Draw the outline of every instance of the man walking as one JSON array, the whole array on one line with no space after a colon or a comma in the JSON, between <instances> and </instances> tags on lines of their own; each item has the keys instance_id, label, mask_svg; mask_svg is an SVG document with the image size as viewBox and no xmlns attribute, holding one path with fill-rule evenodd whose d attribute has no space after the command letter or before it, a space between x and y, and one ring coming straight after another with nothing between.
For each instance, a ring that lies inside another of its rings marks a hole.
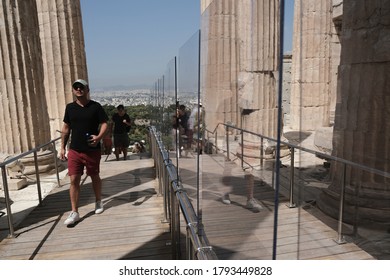
<instances>
[{"instance_id":1,"label":"man walking","mask_svg":"<svg viewBox=\"0 0 390 280\"><path fill-rule=\"evenodd\" d=\"M85 80L79 79L72 84L72 91L76 99L74 102L67 104L64 115L61 142L60 158L64 161L66 152L66 146L70 136L71 138L68 154L68 172L70 179L70 190L71 212L63 224L68 225L72 225L80 220L78 209L81 176L83 175L85 166L87 174L91 178L96 200L95 207L95 213L98 214L102 213L104 209L101 199L101 192L102 184L100 176L100 166L101 152L100 141L104 136L107 129L107 123L108 117L103 108L99 103L89 99L89 85Z\"/></svg>"}]
</instances>

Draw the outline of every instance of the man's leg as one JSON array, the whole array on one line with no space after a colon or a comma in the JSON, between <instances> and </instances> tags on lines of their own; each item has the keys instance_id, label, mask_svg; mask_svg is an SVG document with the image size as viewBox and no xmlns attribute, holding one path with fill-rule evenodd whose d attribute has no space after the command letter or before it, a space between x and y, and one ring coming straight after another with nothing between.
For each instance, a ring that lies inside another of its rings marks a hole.
<instances>
[{"instance_id":1,"label":"man's leg","mask_svg":"<svg viewBox=\"0 0 390 280\"><path fill-rule=\"evenodd\" d=\"M80 188L81 175L70 175L70 187L69 191L71 204L72 211L70 213L68 217L64 222L64 224L68 226L73 225L79 221L80 217L78 211Z\"/></svg>"},{"instance_id":2,"label":"man's leg","mask_svg":"<svg viewBox=\"0 0 390 280\"><path fill-rule=\"evenodd\" d=\"M114 135L114 147L115 147L114 151L116 158L117 162L119 160L119 156L121 152L119 142L118 135L116 135L118 134Z\"/></svg>"},{"instance_id":3,"label":"man's leg","mask_svg":"<svg viewBox=\"0 0 390 280\"><path fill-rule=\"evenodd\" d=\"M128 134L127 133L123 135L123 139L121 140L123 140L122 147L124 158L125 161L127 158L127 151L130 143L129 142Z\"/></svg>"},{"instance_id":4,"label":"man's leg","mask_svg":"<svg viewBox=\"0 0 390 280\"><path fill-rule=\"evenodd\" d=\"M103 204L101 200L102 181L99 174L100 174L100 166L101 154L98 151L94 152L88 153L86 158L87 160L86 167L87 171L87 175L91 177L93 190L95 194L95 214L99 214L103 212Z\"/></svg>"},{"instance_id":5,"label":"man's leg","mask_svg":"<svg viewBox=\"0 0 390 280\"><path fill-rule=\"evenodd\" d=\"M78 212L79 197L80 191L80 187L81 175L71 175L70 178L70 188L69 190L71 203L72 211L74 212Z\"/></svg>"},{"instance_id":6,"label":"man's leg","mask_svg":"<svg viewBox=\"0 0 390 280\"><path fill-rule=\"evenodd\" d=\"M101 197L102 181L99 174L95 174L90 176L92 181L92 185L95 195L96 201L101 201Z\"/></svg>"},{"instance_id":7,"label":"man's leg","mask_svg":"<svg viewBox=\"0 0 390 280\"><path fill-rule=\"evenodd\" d=\"M104 211L104 207L101 196L102 192L102 181L99 175L100 174L90 175L92 182L92 184L95 195L95 212L96 214L100 214Z\"/></svg>"},{"instance_id":8,"label":"man's leg","mask_svg":"<svg viewBox=\"0 0 390 280\"><path fill-rule=\"evenodd\" d=\"M119 157L121 150L118 146L115 146L115 154L117 162L119 159Z\"/></svg>"},{"instance_id":9,"label":"man's leg","mask_svg":"<svg viewBox=\"0 0 390 280\"><path fill-rule=\"evenodd\" d=\"M254 176L251 171L245 171L245 173L244 177L246 182L247 194L247 202L246 206L248 209L252 209L253 211L257 212L263 209L263 208L260 204L254 197L253 190L254 192Z\"/></svg>"},{"instance_id":10,"label":"man's leg","mask_svg":"<svg viewBox=\"0 0 390 280\"><path fill-rule=\"evenodd\" d=\"M125 161L127 158L127 147L122 147L124 158Z\"/></svg>"}]
</instances>

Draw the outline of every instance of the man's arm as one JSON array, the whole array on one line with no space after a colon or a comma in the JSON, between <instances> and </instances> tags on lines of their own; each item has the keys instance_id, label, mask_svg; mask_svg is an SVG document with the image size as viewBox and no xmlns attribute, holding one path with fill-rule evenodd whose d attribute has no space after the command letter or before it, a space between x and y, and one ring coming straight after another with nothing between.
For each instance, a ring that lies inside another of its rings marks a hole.
<instances>
[{"instance_id":1,"label":"man's arm","mask_svg":"<svg viewBox=\"0 0 390 280\"><path fill-rule=\"evenodd\" d=\"M106 133L108 129L108 125L107 122L103 122L102 124L101 122L99 133L96 137L95 141L99 141L103 138Z\"/></svg>"},{"instance_id":2,"label":"man's arm","mask_svg":"<svg viewBox=\"0 0 390 280\"><path fill-rule=\"evenodd\" d=\"M90 136L89 145L94 147L98 145L98 144L103 138L107 131L108 127L108 126L107 122L104 122L100 124L99 134L97 135L92 135Z\"/></svg>"},{"instance_id":3,"label":"man's arm","mask_svg":"<svg viewBox=\"0 0 390 280\"><path fill-rule=\"evenodd\" d=\"M131 119L127 113L125 116L124 122L127 126L131 126Z\"/></svg>"},{"instance_id":4,"label":"man's arm","mask_svg":"<svg viewBox=\"0 0 390 280\"><path fill-rule=\"evenodd\" d=\"M67 158L65 157L66 151L66 146L69 139L70 133L70 128L68 124L64 123L61 132L61 148L59 156L61 160L65 160Z\"/></svg>"}]
</instances>

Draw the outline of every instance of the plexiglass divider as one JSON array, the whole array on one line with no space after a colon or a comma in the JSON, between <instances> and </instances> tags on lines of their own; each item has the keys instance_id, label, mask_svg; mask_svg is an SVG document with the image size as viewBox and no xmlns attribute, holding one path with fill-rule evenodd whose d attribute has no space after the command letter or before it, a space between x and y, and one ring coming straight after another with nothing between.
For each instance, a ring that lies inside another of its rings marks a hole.
<instances>
[{"instance_id":1,"label":"plexiglass divider","mask_svg":"<svg viewBox=\"0 0 390 280\"><path fill-rule=\"evenodd\" d=\"M180 114L180 106L184 105L184 112L190 116L186 127L175 129L178 137L171 155L177 159L178 174L198 214L198 235L204 230L219 259L288 259L333 258L329 251L341 249L334 246L347 242L354 243L380 259L390 251L389 228L389 182L386 129L380 121L386 111L382 93L386 90L382 68L371 61L361 64L348 60L353 58L347 53L342 57L341 42L349 44L348 38L364 43L352 27L357 21L350 22L349 12L354 12L356 17L361 17L359 6L344 2L349 7L347 17L342 16L343 10L338 6L324 8L323 1L311 1L295 0L293 45L291 53L283 53L280 27L286 24L282 14L285 1L245 1L213 0L202 14L201 29L180 48L174 82L177 93L170 114ZM352 37L344 38L341 25L344 20L350 24L348 31ZM370 48L349 49L354 52L370 53ZM365 73L376 73L377 81ZM382 5L378 2L370 4L374 7ZM352 76L359 84L351 83ZM164 85L168 80L165 73ZM287 0L289 9L293 8ZM315 46L327 46L320 49Z\"/></svg>"},{"instance_id":2,"label":"plexiglass divider","mask_svg":"<svg viewBox=\"0 0 390 280\"><path fill-rule=\"evenodd\" d=\"M193 205L196 210L198 218L198 224L194 225L201 235L202 226L201 191L201 176L202 174L199 162L200 161L201 147L197 145L202 141L203 137L201 131L197 129L200 116L200 108L198 105L201 99L199 85L199 49L200 31L196 31L191 37L179 50L178 63L178 92L177 96L178 106L177 110L179 123L178 122L179 147L177 154L179 160L178 165L179 175L188 195L192 200Z\"/></svg>"}]
</instances>

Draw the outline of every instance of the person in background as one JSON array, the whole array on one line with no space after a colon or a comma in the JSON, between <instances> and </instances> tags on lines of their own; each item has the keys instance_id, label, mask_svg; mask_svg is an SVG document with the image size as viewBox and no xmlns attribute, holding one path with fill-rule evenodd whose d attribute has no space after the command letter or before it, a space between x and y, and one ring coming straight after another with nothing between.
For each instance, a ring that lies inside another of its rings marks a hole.
<instances>
[{"instance_id":1,"label":"person in background","mask_svg":"<svg viewBox=\"0 0 390 280\"><path fill-rule=\"evenodd\" d=\"M128 133L131 127L131 120L129 116L125 111L124 105L117 105L117 111L112 117L112 119L114 126L113 134L114 138L114 143L116 159L118 162L119 156L123 151L123 159L126 160L127 158L127 152L129 144L129 140Z\"/></svg>"},{"instance_id":2,"label":"person in background","mask_svg":"<svg viewBox=\"0 0 390 280\"><path fill-rule=\"evenodd\" d=\"M174 114L172 116L172 128L171 132L172 136L172 146L173 150L177 152L180 157L181 153L181 152L184 147L182 147L183 143L183 136L185 136L186 138L185 132L187 129L188 114L186 113L186 109L185 105L179 105L177 102L176 106L176 110Z\"/></svg>"},{"instance_id":3,"label":"person in background","mask_svg":"<svg viewBox=\"0 0 390 280\"><path fill-rule=\"evenodd\" d=\"M104 210L101 196L102 182L100 176L100 167L101 151L100 142L106 133L108 117L102 106L97 102L89 99L89 85L85 80L79 79L72 84L72 91L76 99L74 102L67 104L65 111L61 136L61 148L59 156L61 160L65 160L66 148L70 135L71 137L70 146L67 154L68 162L68 174L70 178L70 189L69 189L71 205L71 211L64 224L68 226L77 223L80 219L78 211L78 207L80 192L80 182L85 168L92 181L92 185L95 195L95 213L100 215Z\"/></svg>"},{"instance_id":4,"label":"person in background","mask_svg":"<svg viewBox=\"0 0 390 280\"><path fill-rule=\"evenodd\" d=\"M186 109L186 106L182 104L182 105L179 106L178 113L178 119L180 131L181 136L182 135L186 135L187 133L188 125L189 113Z\"/></svg>"},{"instance_id":5,"label":"person in background","mask_svg":"<svg viewBox=\"0 0 390 280\"><path fill-rule=\"evenodd\" d=\"M110 120L110 122L108 122L108 126L107 131L103 138L103 154L106 155L110 155L112 152L112 147L113 143L112 138L112 130L113 124Z\"/></svg>"},{"instance_id":6,"label":"person in background","mask_svg":"<svg viewBox=\"0 0 390 280\"><path fill-rule=\"evenodd\" d=\"M190 118L191 119L190 123L192 128L192 137L195 141L196 149L197 154L202 154L204 145L204 134L205 130L204 121L205 116L204 109L202 105L203 104L199 102L196 107L192 110Z\"/></svg>"},{"instance_id":7,"label":"person in background","mask_svg":"<svg viewBox=\"0 0 390 280\"><path fill-rule=\"evenodd\" d=\"M186 152L186 156L192 149L192 147L194 139L194 125L196 120L195 119L197 116L198 108L198 104L197 102L192 104L194 105L193 107L188 118L187 125L187 139Z\"/></svg>"},{"instance_id":8,"label":"person in background","mask_svg":"<svg viewBox=\"0 0 390 280\"><path fill-rule=\"evenodd\" d=\"M188 134L187 136L188 130L188 123L189 117L191 112L188 111L185 105L183 105L183 104L179 106L178 115L179 128L180 138L180 151L181 153L183 149L186 150L186 157L188 153L186 149L188 144Z\"/></svg>"}]
</instances>

